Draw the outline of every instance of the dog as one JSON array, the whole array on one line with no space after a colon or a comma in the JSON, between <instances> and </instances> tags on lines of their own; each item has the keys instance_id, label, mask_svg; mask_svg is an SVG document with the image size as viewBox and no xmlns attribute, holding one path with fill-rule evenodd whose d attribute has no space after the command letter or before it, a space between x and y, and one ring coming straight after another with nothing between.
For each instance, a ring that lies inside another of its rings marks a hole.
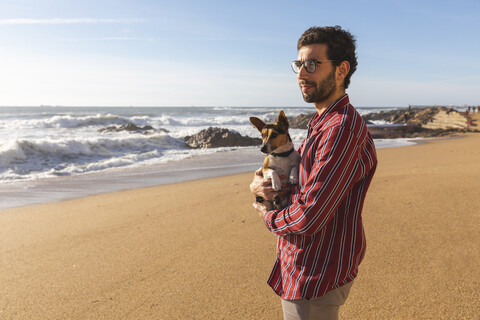
<instances>
[{"instance_id":1,"label":"dog","mask_svg":"<svg viewBox=\"0 0 480 320\"><path fill-rule=\"evenodd\" d=\"M298 183L298 174L300 159L301 157L295 149L288 131L289 123L283 111L280 111L276 122L266 124L264 121L256 117L250 117L250 122L259 130L262 135L262 141L261 152L267 155L262 166L263 177L272 181L272 188L276 191L280 191L283 184L289 183L293 185ZM273 201L264 199L258 195L255 202L260 203L266 207L267 211L284 208L288 202L288 198L282 199L277 195L275 195Z\"/></svg>"}]
</instances>

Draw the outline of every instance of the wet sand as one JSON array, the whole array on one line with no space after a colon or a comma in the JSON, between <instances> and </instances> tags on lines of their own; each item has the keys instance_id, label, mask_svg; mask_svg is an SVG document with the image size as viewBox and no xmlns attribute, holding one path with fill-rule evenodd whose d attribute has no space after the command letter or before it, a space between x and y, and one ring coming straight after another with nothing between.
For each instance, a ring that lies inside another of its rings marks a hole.
<instances>
[{"instance_id":1,"label":"wet sand","mask_svg":"<svg viewBox=\"0 0 480 320\"><path fill-rule=\"evenodd\" d=\"M0 210L0 319L281 319L281 302L266 283L275 259L275 237L269 233L251 206L253 198L248 189L252 174L239 174L228 176L91 196L67 201ZM480 313L480 172L480 134L467 134L454 138L437 140L416 146L378 150L379 166L367 198L363 214L367 238L367 253L346 305L341 310L342 319L476 319Z\"/></svg>"}]
</instances>

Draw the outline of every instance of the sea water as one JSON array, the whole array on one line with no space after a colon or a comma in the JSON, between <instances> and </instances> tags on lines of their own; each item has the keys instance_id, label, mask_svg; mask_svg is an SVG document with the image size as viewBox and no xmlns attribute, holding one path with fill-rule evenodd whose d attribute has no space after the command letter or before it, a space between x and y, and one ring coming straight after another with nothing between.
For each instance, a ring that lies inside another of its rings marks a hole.
<instances>
[{"instance_id":1,"label":"sea water","mask_svg":"<svg viewBox=\"0 0 480 320\"><path fill-rule=\"evenodd\" d=\"M302 114L312 113L312 107L133 107L43 107L0 107L0 208L53 200L85 195L145 186L176 182L253 170L261 166L262 156L257 147L238 147L203 149L191 149L185 143L184 138L209 127L219 127L233 130L250 137L259 137L259 132L249 123L249 117L254 116L264 119L275 119L282 109L290 119ZM130 123L141 127L148 125L156 129L145 134L125 131L117 132L102 132L98 130L111 126L121 126ZM377 147L391 147L412 144L406 139L376 140ZM306 130L291 128L290 133L297 148L306 135ZM395 108L357 108L361 114L390 110Z\"/></svg>"}]
</instances>

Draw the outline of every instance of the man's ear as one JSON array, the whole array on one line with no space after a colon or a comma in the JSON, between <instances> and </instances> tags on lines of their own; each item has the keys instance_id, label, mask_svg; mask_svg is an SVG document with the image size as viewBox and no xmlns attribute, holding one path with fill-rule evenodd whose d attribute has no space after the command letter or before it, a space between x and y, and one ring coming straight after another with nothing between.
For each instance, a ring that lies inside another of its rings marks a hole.
<instances>
[{"instance_id":1,"label":"man's ear","mask_svg":"<svg viewBox=\"0 0 480 320\"><path fill-rule=\"evenodd\" d=\"M288 120L283 111L282 109L279 113L277 120L277 124L286 132L288 130L289 126Z\"/></svg>"},{"instance_id":2,"label":"man's ear","mask_svg":"<svg viewBox=\"0 0 480 320\"><path fill-rule=\"evenodd\" d=\"M345 78L348 74L350 70L350 65L348 61L342 61L340 65L336 67L336 80L341 83L344 84L344 80Z\"/></svg>"},{"instance_id":3,"label":"man's ear","mask_svg":"<svg viewBox=\"0 0 480 320\"><path fill-rule=\"evenodd\" d=\"M250 121L258 130L258 131L262 132L262 130L265 125L265 123L260 119L256 117L250 117Z\"/></svg>"}]
</instances>

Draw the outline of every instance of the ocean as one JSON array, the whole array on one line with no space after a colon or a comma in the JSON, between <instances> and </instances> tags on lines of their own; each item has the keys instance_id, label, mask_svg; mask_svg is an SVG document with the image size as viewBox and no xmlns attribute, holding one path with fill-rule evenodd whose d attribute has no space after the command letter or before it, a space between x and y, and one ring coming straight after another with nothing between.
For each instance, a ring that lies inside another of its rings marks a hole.
<instances>
[{"instance_id":1,"label":"ocean","mask_svg":"<svg viewBox=\"0 0 480 320\"><path fill-rule=\"evenodd\" d=\"M263 157L257 147L238 147L207 149L190 149L186 145L183 138L210 127L218 127L230 129L251 137L259 137L259 132L249 123L249 117L254 116L264 119L276 119L279 110L283 110L289 118L314 111L312 107L128 107L43 107L0 107L0 209L42 202L55 201L81 196L133 188L163 184L255 170L260 167ZM126 132L98 132L103 128L128 124L132 123L140 127L151 126L156 130L147 134ZM414 143L406 139L375 140L377 148L409 145ZM291 129L290 133L297 148L306 135L306 130ZM396 108L356 108L361 114L391 110Z\"/></svg>"}]
</instances>

